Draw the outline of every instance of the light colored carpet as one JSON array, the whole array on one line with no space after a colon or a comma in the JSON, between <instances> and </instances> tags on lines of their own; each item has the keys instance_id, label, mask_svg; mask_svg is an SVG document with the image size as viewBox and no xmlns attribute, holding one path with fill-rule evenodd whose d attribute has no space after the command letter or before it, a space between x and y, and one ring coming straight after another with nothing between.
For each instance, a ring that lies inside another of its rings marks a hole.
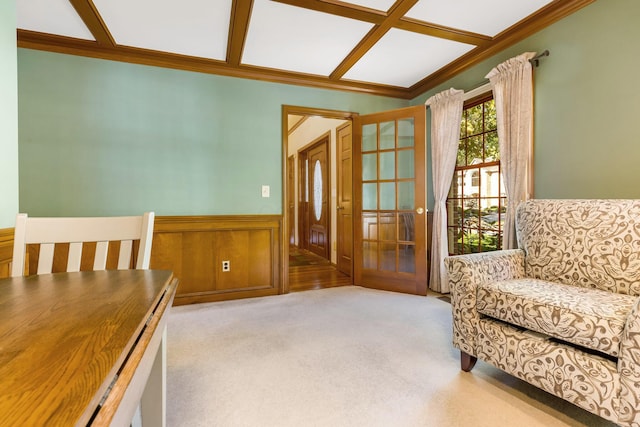
<instances>
[{"instance_id":1,"label":"light colored carpet","mask_svg":"<svg viewBox=\"0 0 640 427\"><path fill-rule=\"evenodd\" d=\"M320 427L507 426L612 426L599 418L510 376L480 361L471 373L460 372L458 352L451 346L451 305L434 297L420 297L353 287L342 287L276 296L197 305L173 307L168 326L167 411L168 426L263 427Z\"/></svg>"}]
</instances>

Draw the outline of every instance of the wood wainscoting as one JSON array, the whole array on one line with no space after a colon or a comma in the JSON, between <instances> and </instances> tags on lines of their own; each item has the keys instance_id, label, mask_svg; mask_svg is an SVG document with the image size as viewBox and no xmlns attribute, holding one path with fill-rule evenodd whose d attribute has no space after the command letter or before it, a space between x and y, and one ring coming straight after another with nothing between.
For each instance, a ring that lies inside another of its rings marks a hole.
<instances>
[{"instance_id":1,"label":"wood wainscoting","mask_svg":"<svg viewBox=\"0 0 640 427\"><path fill-rule=\"evenodd\" d=\"M180 281L173 305L218 301L259 296L274 295L282 292L280 265L282 216L278 215L250 215L242 216L158 216L155 220L153 244L151 256L150 269L170 269ZM222 267L223 261L229 261L229 271L223 271Z\"/></svg>"},{"instance_id":2,"label":"wood wainscoting","mask_svg":"<svg viewBox=\"0 0 640 427\"><path fill-rule=\"evenodd\" d=\"M5 229L0 229L0 278L5 278L10 277L13 252L14 228L7 228Z\"/></svg>"}]
</instances>

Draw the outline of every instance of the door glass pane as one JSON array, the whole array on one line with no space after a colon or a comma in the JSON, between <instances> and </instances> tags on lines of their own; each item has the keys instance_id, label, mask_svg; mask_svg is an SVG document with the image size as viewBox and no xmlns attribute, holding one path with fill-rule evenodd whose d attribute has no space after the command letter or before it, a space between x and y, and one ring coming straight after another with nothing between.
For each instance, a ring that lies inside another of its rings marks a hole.
<instances>
[{"instance_id":1,"label":"door glass pane","mask_svg":"<svg viewBox=\"0 0 640 427\"><path fill-rule=\"evenodd\" d=\"M318 222L321 218L322 210L322 205L323 185L321 165L320 161L316 160L314 167L314 180L313 184L314 192L313 196L314 198L313 202L314 212L315 217Z\"/></svg>"},{"instance_id":2,"label":"door glass pane","mask_svg":"<svg viewBox=\"0 0 640 427\"><path fill-rule=\"evenodd\" d=\"M384 182L380 184L380 210L396 210L396 205L395 182Z\"/></svg>"},{"instance_id":3,"label":"door glass pane","mask_svg":"<svg viewBox=\"0 0 640 427\"><path fill-rule=\"evenodd\" d=\"M380 229L379 240L391 241L395 242L396 240L397 229L396 226L396 213L380 213Z\"/></svg>"},{"instance_id":4,"label":"door glass pane","mask_svg":"<svg viewBox=\"0 0 640 427\"><path fill-rule=\"evenodd\" d=\"M380 150L391 149L395 149L395 121L391 121L387 122L380 123Z\"/></svg>"},{"instance_id":5,"label":"door glass pane","mask_svg":"<svg viewBox=\"0 0 640 427\"><path fill-rule=\"evenodd\" d=\"M364 241L363 244L363 267L366 269L377 269L377 246L378 246L376 242L368 242Z\"/></svg>"},{"instance_id":6,"label":"door glass pane","mask_svg":"<svg viewBox=\"0 0 640 427\"><path fill-rule=\"evenodd\" d=\"M380 243L380 269L384 271L396 271L396 243Z\"/></svg>"},{"instance_id":7,"label":"door glass pane","mask_svg":"<svg viewBox=\"0 0 640 427\"><path fill-rule=\"evenodd\" d=\"M410 149L398 151L398 179L407 179L414 178L414 150Z\"/></svg>"},{"instance_id":8,"label":"door glass pane","mask_svg":"<svg viewBox=\"0 0 640 427\"><path fill-rule=\"evenodd\" d=\"M411 210L415 209L415 200L414 202L415 195L415 185L414 181L403 181L398 183L398 209L405 210Z\"/></svg>"},{"instance_id":9,"label":"door glass pane","mask_svg":"<svg viewBox=\"0 0 640 427\"><path fill-rule=\"evenodd\" d=\"M363 181L367 181L376 180L377 176L377 153L372 153L368 154L362 154L362 175Z\"/></svg>"},{"instance_id":10,"label":"door glass pane","mask_svg":"<svg viewBox=\"0 0 640 427\"><path fill-rule=\"evenodd\" d=\"M413 242L415 237L415 214L411 213L399 213L399 221L398 236L398 240L408 242Z\"/></svg>"},{"instance_id":11,"label":"door glass pane","mask_svg":"<svg viewBox=\"0 0 640 427\"><path fill-rule=\"evenodd\" d=\"M373 151L377 149L377 124L368 124L362 126L362 151L364 152L369 151Z\"/></svg>"},{"instance_id":12,"label":"door glass pane","mask_svg":"<svg viewBox=\"0 0 640 427\"><path fill-rule=\"evenodd\" d=\"M414 147L414 118L409 118L407 119L402 119L398 120L398 148L407 147Z\"/></svg>"},{"instance_id":13,"label":"door glass pane","mask_svg":"<svg viewBox=\"0 0 640 427\"><path fill-rule=\"evenodd\" d=\"M363 198L362 202L363 210L377 210L377 183L363 183L362 194Z\"/></svg>"},{"instance_id":14,"label":"door glass pane","mask_svg":"<svg viewBox=\"0 0 640 427\"><path fill-rule=\"evenodd\" d=\"M378 232L377 215L376 213L363 213L362 217L363 219L363 239L370 240L377 240L378 236Z\"/></svg>"},{"instance_id":15,"label":"door glass pane","mask_svg":"<svg viewBox=\"0 0 640 427\"><path fill-rule=\"evenodd\" d=\"M407 273L415 273L415 245L399 245L399 253L398 251L399 259L399 271Z\"/></svg>"},{"instance_id":16,"label":"door glass pane","mask_svg":"<svg viewBox=\"0 0 640 427\"><path fill-rule=\"evenodd\" d=\"M395 152L394 151L390 152L380 152L380 179L384 180L395 179Z\"/></svg>"}]
</instances>

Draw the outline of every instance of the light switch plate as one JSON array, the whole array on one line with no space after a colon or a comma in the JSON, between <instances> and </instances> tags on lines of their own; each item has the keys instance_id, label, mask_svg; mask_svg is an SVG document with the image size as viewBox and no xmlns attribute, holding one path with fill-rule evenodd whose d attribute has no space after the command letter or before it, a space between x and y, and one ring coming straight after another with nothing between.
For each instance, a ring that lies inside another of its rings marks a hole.
<instances>
[{"instance_id":1,"label":"light switch plate","mask_svg":"<svg viewBox=\"0 0 640 427\"><path fill-rule=\"evenodd\" d=\"M268 185L262 185L262 197L266 198L270 197L270 186Z\"/></svg>"}]
</instances>

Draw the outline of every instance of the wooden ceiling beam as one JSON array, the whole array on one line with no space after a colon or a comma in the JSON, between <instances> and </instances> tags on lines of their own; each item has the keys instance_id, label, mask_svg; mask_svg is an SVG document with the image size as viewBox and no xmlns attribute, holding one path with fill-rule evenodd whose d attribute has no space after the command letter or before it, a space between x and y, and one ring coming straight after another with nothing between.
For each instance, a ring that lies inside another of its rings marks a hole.
<instances>
[{"instance_id":1,"label":"wooden ceiling beam","mask_svg":"<svg viewBox=\"0 0 640 427\"><path fill-rule=\"evenodd\" d=\"M253 5L253 0L233 0L231 13L227 52L227 63L235 67L240 64L247 34Z\"/></svg>"},{"instance_id":2,"label":"wooden ceiling beam","mask_svg":"<svg viewBox=\"0 0 640 427\"><path fill-rule=\"evenodd\" d=\"M389 15L385 12L353 5L349 5L338 2L311 0L272 0L277 2L316 11L370 23L376 25L380 25L386 20ZM466 31L451 28L408 18L402 18L393 23L393 27L403 30L450 40L475 45L485 45L491 41L491 37Z\"/></svg>"},{"instance_id":3,"label":"wooden ceiling beam","mask_svg":"<svg viewBox=\"0 0 640 427\"><path fill-rule=\"evenodd\" d=\"M329 76L330 79L339 79L365 55L411 8L416 4L418 0L397 0L391 8L388 15L383 22L373 27L369 32L344 59Z\"/></svg>"},{"instance_id":4,"label":"wooden ceiling beam","mask_svg":"<svg viewBox=\"0 0 640 427\"><path fill-rule=\"evenodd\" d=\"M272 0L274 1L285 4L315 11L371 23L377 25L381 24L387 16L387 13L362 7L330 2L313 0Z\"/></svg>"},{"instance_id":5,"label":"wooden ceiling beam","mask_svg":"<svg viewBox=\"0 0 640 427\"><path fill-rule=\"evenodd\" d=\"M102 46L108 46L112 47L116 46L116 42L107 27L92 1L93 0L69 0L69 1L94 37L97 43Z\"/></svg>"}]
</instances>

